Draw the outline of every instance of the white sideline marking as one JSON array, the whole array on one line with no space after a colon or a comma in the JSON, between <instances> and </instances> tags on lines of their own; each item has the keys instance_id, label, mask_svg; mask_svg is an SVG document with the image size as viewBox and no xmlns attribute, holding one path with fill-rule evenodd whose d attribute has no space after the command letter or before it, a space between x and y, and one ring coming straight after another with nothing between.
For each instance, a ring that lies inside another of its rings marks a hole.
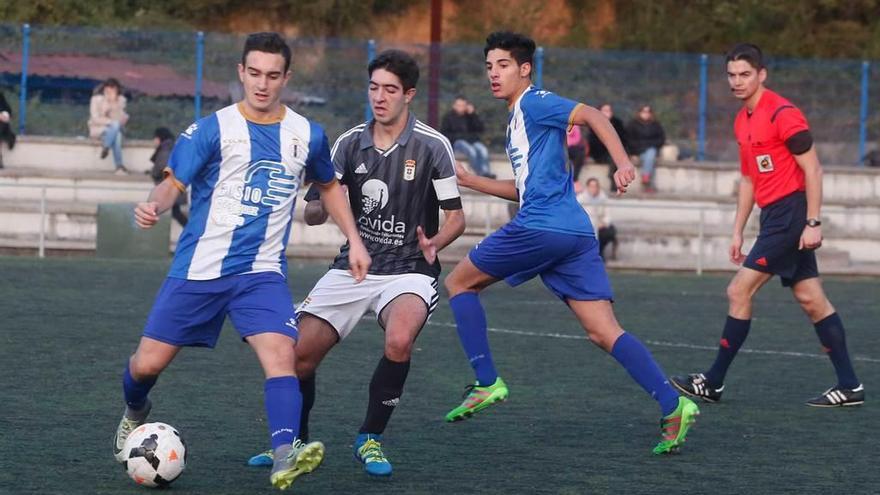
<instances>
[{"instance_id":1,"label":"white sideline marking","mask_svg":"<svg viewBox=\"0 0 880 495\"><path fill-rule=\"evenodd\" d=\"M497 333L550 338L576 340L586 340L586 336L554 333L546 333L499 328L489 327L488 331ZM742 353L798 357L827 359L826 355L805 353L789 351L783 351L743 348L738 352ZM655 346L662 347L668 347L715 351L717 347L653 340L643 340L644 343ZM880 363L880 359L860 356L851 356L852 360L856 361L876 363ZM452 323L430 321L426 324L438 326L455 328L457 326Z\"/></svg>"}]
</instances>

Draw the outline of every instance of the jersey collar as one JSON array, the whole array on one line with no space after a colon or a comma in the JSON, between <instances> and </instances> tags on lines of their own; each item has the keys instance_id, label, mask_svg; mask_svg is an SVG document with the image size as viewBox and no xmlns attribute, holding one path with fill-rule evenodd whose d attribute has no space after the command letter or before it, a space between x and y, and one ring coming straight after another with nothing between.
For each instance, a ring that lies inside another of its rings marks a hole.
<instances>
[{"instance_id":1,"label":"jersey collar","mask_svg":"<svg viewBox=\"0 0 880 495\"><path fill-rule=\"evenodd\" d=\"M412 135L416 120L414 115L410 110L407 122L403 130L396 140L396 143L401 146L405 146ZM375 123L375 119L371 119L368 124L364 132L360 133L360 147L362 150L375 146L372 138L372 130Z\"/></svg>"},{"instance_id":2,"label":"jersey collar","mask_svg":"<svg viewBox=\"0 0 880 495\"><path fill-rule=\"evenodd\" d=\"M285 105L281 105L278 115L268 116L264 118L257 116L248 114L242 101L237 103L237 108L243 118L253 123L266 125L279 123L283 121L287 113L287 109Z\"/></svg>"},{"instance_id":3,"label":"jersey collar","mask_svg":"<svg viewBox=\"0 0 880 495\"><path fill-rule=\"evenodd\" d=\"M527 93L535 88L535 86L533 85L529 85L517 98L514 102L508 109L511 114L518 105L526 93Z\"/></svg>"}]
</instances>

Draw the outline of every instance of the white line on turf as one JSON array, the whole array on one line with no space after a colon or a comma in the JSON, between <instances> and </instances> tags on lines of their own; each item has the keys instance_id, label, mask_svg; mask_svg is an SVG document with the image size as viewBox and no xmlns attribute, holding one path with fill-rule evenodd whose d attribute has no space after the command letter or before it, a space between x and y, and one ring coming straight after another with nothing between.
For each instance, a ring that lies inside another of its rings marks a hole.
<instances>
[{"instance_id":1,"label":"white line on turf","mask_svg":"<svg viewBox=\"0 0 880 495\"><path fill-rule=\"evenodd\" d=\"M580 335L576 335L553 333L546 333L489 327L488 331L497 333L571 340L583 340L587 337ZM826 355L805 353L789 351L781 351L745 348L738 351L743 353L797 357L828 359ZM643 342L649 345L661 347L668 347L715 351L717 347L653 340L643 340ZM853 361L880 363L880 359L861 356L852 356ZM451 323L430 321L426 324L438 326L455 328L456 324Z\"/></svg>"}]
</instances>

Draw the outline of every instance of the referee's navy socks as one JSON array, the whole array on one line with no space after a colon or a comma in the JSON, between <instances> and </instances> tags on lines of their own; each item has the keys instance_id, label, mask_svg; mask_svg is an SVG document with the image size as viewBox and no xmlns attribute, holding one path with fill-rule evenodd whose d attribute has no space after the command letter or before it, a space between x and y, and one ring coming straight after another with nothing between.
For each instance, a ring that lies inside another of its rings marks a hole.
<instances>
[{"instance_id":1,"label":"referee's navy socks","mask_svg":"<svg viewBox=\"0 0 880 495\"><path fill-rule=\"evenodd\" d=\"M634 336L625 332L615 341L610 353L627 371L634 380L659 403L663 416L667 416L676 410L679 400L679 395L672 387L646 347Z\"/></svg>"},{"instance_id":2,"label":"referee's navy socks","mask_svg":"<svg viewBox=\"0 0 880 495\"><path fill-rule=\"evenodd\" d=\"M728 315L724 327L721 339L715 361L712 366L705 374L705 376L710 385L716 388L722 386L728 369L739 350L747 338L750 329L751 319L738 319Z\"/></svg>"},{"instance_id":3,"label":"referee's navy socks","mask_svg":"<svg viewBox=\"0 0 880 495\"><path fill-rule=\"evenodd\" d=\"M498 376L491 354L488 340L486 319L484 310L480 302L478 294L474 292L464 292L449 299L449 303L455 319L460 342L475 373L477 381L480 386L490 386L495 382Z\"/></svg>"},{"instance_id":4,"label":"referee's navy socks","mask_svg":"<svg viewBox=\"0 0 880 495\"><path fill-rule=\"evenodd\" d=\"M839 388L853 389L858 387L860 383L852 366L846 345L844 325L836 312L813 324L824 351L828 354L837 375Z\"/></svg>"},{"instance_id":5,"label":"referee's navy socks","mask_svg":"<svg viewBox=\"0 0 880 495\"><path fill-rule=\"evenodd\" d=\"M131 375L129 366L127 363L123 376L123 386L124 398L129 409L133 411L140 411L146 406L147 396L152 387L156 384L157 377L150 377L141 381L135 380Z\"/></svg>"}]
</instances>

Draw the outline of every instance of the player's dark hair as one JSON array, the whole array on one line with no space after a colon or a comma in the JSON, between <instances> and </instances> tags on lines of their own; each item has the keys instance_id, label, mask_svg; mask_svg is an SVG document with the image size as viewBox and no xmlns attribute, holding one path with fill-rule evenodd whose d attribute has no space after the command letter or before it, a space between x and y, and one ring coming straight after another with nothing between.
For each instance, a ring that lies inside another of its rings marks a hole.
<instances>
[{"instance_id":1,"label":"player's dark hair","mask_svg":"<svg viewBox=\"0 0 880 495\"><path fill-rule=\"evenodd\" d=\"M598 185L599 181L598 179L594 177L591 177L587 179L586 184L588 185L593 182L597 183Z\"/></svg>"},{"instance_id":2,"label":"player's dark hair","mask_svg":"<svg viewBox=\"0 0 880 495\"><path fill-rule=\"evenodd\" d=\"M536 47L535 41L525 35L508 31L497 31L490 34L486 39L486 44L484 48L484 57L493 49L500 49L509 51L519 66L525 63L532 64Z\"/></svg>"},{"instance_id":3,"label":"player's dark hair","mask_svg":"<svg viewBox=\"0 0 880 495\"><path fill-rule=\"evenodd\" d=\"M154 130L153 137L158 138L161 142L169 139L174 139L173 133L166 127L159 127Z\"/></svg>"},{"instance_id":4,"label":"player's dark hair","mask_svg":"<svg viewBox=\"0 0 880 495\"><path fill-rule=\"evenodd\" d=\"M730 49L727 54L725 63L735 61L746 61L754 68L758 70L765 68L762 51L757 45L749 43L739 43Z\"/></svg>"},{"instance_id":5,"label":"player's dark hair","mask_svg":"<svg viewBox=\"0 0 880 495\"><path fill-rule=\"evenodd\" d=\"M267 53L280 54L283 56L285 62L284 69L285 74L289 69L291 61L291 50L283 38L278 33L272 32L260 32L248 35L245 42L241 61L242 65L246 67L246 58L249 52L254 51L258 51Z\"/></svg>"},{"instance_id":6,"label":"player's dark hair","mask_svg":"<svg viewBox=\"0 0 880 495\"><path fill-rule=\"evenodd\" d=\"M414 58L404 51L392 49L383 51L368 64L368 73L371 77L373 72L378 69L384 69L396 75L401 81L404 91L415 88L419 78L419 70L418 65Z\"/></svg>"},{"instance_id":7,"label":"player's dark hair","mask_svg":"<svg viewBox=\"0 0 880 495\"><path fill-rule=\"evenodd\" d=\"M121 85L119 81L117 79L113 78L108 78L107 80L102 83L102 88L108 87L112 87L118 89L116 90L121 90Z\"/></svg>"}]
</instances>

